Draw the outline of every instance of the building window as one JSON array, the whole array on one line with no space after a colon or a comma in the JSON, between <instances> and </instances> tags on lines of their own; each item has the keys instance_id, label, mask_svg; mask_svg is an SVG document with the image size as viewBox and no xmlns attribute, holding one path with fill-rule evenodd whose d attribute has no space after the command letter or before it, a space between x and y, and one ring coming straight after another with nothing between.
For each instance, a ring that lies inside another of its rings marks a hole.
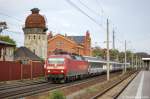
<instances>
[{"instance_id":1,"label":"building window","mask_svg":"<svg viewBox=\"0 0 150 99\"><path fill-rule=\"evenodd\" d=\"M45 36L43 36L43 41L45 38Z\"/></svg>"},{"instance_id":2,"label":"building window","mask_svg":"<svg viewBox=\"0 0 150 99\"><path fill-rule=\"evenodd\" d=\"M30 41L30 36L28 38Z\"/></svg>"},{"instance_id":3,"label":"building window","mask_svg":"<svg viewBox=\"0 0 150 99\"><path fill-rule=\"evenodd\" d=\"M39 38L40 40L40 35Z\"/></svg>"},{"instance_id":4,"label":"building window","mask_svg":"<svg viewBox=\"0 0 150 99\"><path fill-rule=\"evenodd\" d=\"M34 40L36 38L35 34L34 36Z\"/></svg>"},{"instance_id":5,"label":"building window","mask_svg":"<svg viewBox=\"0 0 150 99\"><path fill-rule=\"evenodd\" d=\"M21 60L21 64L28 64L28 60Z\"/></svg>"},{"instance_id":6,"label":"building window","mask_svg":"<svg viewBox=\"0 0 150 99\"><path fill-rule=\"evenodd\" d=\"M57 41L59 42L56 42L56 46L59 47L63 46L64 44L65 43L61 41Z\"/></svg>"}]
</instances>

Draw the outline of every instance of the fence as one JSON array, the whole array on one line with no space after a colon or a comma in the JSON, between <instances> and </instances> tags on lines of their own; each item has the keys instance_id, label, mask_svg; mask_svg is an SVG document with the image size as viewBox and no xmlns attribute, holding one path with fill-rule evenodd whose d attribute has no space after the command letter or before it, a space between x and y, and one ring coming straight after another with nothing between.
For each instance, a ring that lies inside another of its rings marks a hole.
<instances>
[{"instance_id":1,"label":"fence","mask_svg":"<svg viewBox=\"0 0 150 99\"><path fill-rule=\"evenodd\" d=\"M17 62L7 61L0 61L0 81L4 81L17 80L25 79L29 78L33 79L31 78L42 76L44 75L44 64L40 62L35 62L33 61L29 63L31 64L22 64Z\"/></svg>"}]
</instances>

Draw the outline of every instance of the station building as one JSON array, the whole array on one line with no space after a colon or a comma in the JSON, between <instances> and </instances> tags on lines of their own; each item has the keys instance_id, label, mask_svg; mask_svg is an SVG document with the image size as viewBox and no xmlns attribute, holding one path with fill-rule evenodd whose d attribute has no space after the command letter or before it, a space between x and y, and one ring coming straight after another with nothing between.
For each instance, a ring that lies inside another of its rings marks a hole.
<instances>
[{"instance_id":1,"label":"station building","mask_svg":"<svg viewBox=\"0 0 150 99\"><path fill-rule=\"evenodd\" d=\"M48 40L48 53L49 55L53 54L57 51L59 50L70 53L73 53L85 56L91 56L91 40L89 31L88 30L85 34L85 36L70 36L58 34L54 36L50 36L50 38Z\"/></svg>"}]
</instances>

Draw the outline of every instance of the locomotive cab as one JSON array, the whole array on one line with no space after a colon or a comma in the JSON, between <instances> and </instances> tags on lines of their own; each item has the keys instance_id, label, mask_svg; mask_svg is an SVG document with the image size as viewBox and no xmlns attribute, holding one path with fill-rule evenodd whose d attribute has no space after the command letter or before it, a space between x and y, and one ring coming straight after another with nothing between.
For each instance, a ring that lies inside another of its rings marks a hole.
<instances>
[{"instance_id":1,"label":"locomotive cab","mask_svg":"<svg viewBox=\"0 0 150 99\"><path fill-rule=\"evenodd\" d=\"M50 57L47 59L46 72L48 80L57 81L61 81L59 80L64 79L66 70L64 69L66 68L65 63L66 58L64 57L56 57L52 56L54 57Z\"/></svg>"}]
</instances>

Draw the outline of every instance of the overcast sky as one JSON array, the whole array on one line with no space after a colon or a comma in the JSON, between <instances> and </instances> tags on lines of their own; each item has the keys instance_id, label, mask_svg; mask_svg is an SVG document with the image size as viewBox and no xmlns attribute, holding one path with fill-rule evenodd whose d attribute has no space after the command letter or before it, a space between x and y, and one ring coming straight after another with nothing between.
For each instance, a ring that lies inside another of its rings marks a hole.
<instances>
[{"instance_id":1,"label":"overcast sky","mask_svg":"<svg viewBox=\"0 0 150 99\"><path fill-rule=\"evenodd\" d=\"M106 44L102 42L106 41L106 18L109 17L110 25L110 41L112 41L112 30L113 26L115 28L116 42L116 48L120 50L124 50L124 41L127 40L127 46L129 50L135 51L146 52L150 53L150 44L149 46L150 38L150 30L149 26L150 20L150 11L149 13L150 5L150 1L148 0L70 0L91 17L97 22L95 23L86 16L71 5L66 1L68 0L0 0L0 20L5 21L7 22L9 29L7 30L11 31L15 31L10 33L6 32L5 30L3 34L8 34L13 38L16 40L18 46L23 46L24 38L22 27L24 24L26 17L31 13L29 9L36 7L40 9L40 13L46 17L49 31L53 31L55 35L56 34L58 33L70 35L85 35L85 33L88 29L90 31L92 39L92 46L99 46L103 48L104 48ZM112 47L112 42L110 42L110 47ZM97 23L101 25L99 25L95 24Z\"/></svg>"}]
</instances>

